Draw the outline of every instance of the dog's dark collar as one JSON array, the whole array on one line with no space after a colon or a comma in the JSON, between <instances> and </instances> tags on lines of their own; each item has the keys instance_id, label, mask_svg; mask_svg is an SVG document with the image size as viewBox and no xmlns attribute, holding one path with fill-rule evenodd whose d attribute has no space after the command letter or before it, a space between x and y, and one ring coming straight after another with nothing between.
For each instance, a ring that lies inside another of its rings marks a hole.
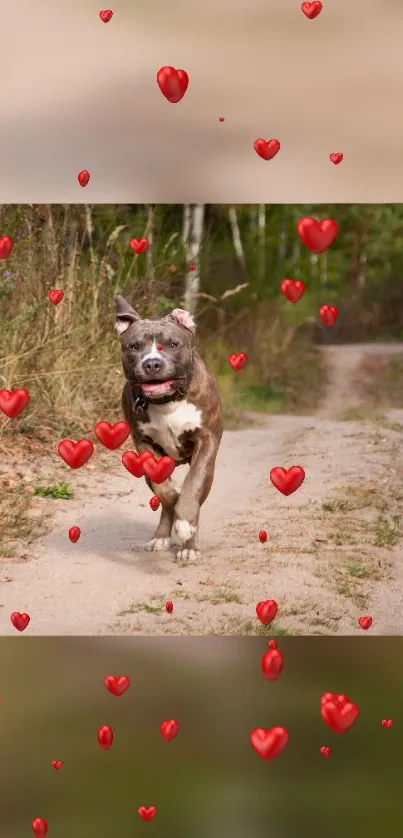
<instances>
[{"instance_id":1,"label":"dog's dark collar","mask_svg":"<svg viewBox=\"0 0 403 838\"><path fill-rule=\"evenodd\" d=\"M133 409L135 413L140 413L144 412L147 408L148 404L147 399L143 395L139 394L136 396L132 393L132 399Z\"/></svg>"}]
</instances>

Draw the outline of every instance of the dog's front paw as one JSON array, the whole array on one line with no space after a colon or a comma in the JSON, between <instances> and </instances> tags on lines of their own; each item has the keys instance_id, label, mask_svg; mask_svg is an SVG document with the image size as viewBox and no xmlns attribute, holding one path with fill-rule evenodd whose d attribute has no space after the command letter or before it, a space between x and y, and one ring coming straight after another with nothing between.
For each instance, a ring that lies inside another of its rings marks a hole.
<instances>
[{"instance_id":1,"label":"dog's front paw","mask_svg":"<svg viewBox=\"0 0 403 838\"><path fill-rule=\"evenodd\" d=\"M200 552L198 549L186 547L182 547L177 551L176 557L178 561L194 561L200 558Z\"/></svg>"},{"instance_id":2,"label":"dog's front paw","mask_svg":"<svg viewBox=\"0 0 403 838\"><path fill-rule=\"evenodd\" d=\"M197 530L197 526L191 524L188 520L182 519L177 518L174 524L174 529L177 536L181 544L185 544L195 537Z\"/></svg>"},{"instance_id":3,"label":"dog's front paw","mask_svg":"<svg viewBox=\"0 0 403 838\"><path fill-rule=\"evenodd\" d=\"M169 537L161 538L154 537L146 544L145 549L148 551L168 551L170 547L171 540Z\"/></svg>"}]
</instances>

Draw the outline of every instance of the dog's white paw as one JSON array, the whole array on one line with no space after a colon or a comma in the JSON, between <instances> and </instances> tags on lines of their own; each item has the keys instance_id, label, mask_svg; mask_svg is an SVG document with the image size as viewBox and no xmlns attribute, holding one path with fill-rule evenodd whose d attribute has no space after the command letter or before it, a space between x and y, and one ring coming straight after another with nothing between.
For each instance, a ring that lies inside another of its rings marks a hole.
<instances>
[{"instance_id":1,"label":"dog's white paw","mask_svg":"<svg viewBox=\"0 0 403 838\"><path fill-rule=\"evenodd\" d=\"M178 561L194 561L200 558L200 551L196 549L192 548L186 548L186 547L178 550L176 557Z\"/></svg>"},{"instance_id":2,"label":"dog's white paw","mask_svg":"<svg viewBox=\"0 0 403 838\"><path fill-rule=\"evenodd\" d=\"M178 519L175 521L174 528L176 533L181 543L186 543L192 539L196 534L197 530L196 526L191 525L189 521L182 519Z\"/></svg>"},{"instance_id":3,"label":"dog's white paw","mask_svg":"<svg viewBox=\"0 0 403 838\"><path fill-rule=\"evenodd\" d=\"M152 538L146 545L145 549L148 551L164 551L164 550L168 551L170 547L171 539L168 537L164 538Z\"/></svg>"}]
</instances>

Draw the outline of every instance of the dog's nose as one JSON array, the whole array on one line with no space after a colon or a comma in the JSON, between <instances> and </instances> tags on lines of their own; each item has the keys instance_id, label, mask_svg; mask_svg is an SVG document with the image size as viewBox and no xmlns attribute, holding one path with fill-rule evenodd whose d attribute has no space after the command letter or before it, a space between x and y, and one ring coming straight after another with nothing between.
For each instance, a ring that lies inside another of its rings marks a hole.
<instances>
[{"instance_id":1,"label":"dog's nose","mask_svg":"<svg viewBox=\"0 0 403 838\"><path fill-rule=\"evenodd\" d=\"M160 373L163 367L163 361L158 358L146 358L142 363L143 369L147 375L152 375Z\"/></svg>"}]
</instances>

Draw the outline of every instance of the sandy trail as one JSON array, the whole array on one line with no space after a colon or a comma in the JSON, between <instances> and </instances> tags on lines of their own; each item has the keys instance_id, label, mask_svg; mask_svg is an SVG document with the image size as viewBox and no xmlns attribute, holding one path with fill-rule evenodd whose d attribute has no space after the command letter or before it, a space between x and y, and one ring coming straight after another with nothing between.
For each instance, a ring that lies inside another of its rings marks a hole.
<instances>
[{"instance_id":1,"label":"sandy trail","mask_svg":"<svg viewBox=\"0 0 403 838\"><path fill-rule=\"evenodd\" d=\"M371 422L343 421L336 418L350 403L356 404L352 383L357 366L364 353L394 352L396 347L350 346L326 348L331 372L328 394L315 417L282 416L264 417L257 427L224 433L213 490L201 513L201 559L194 564L178 565L173 553L148 554L142 548L153 534L157 515L147 506L150 495L144 481L131 477L120 463L121 452L107 452L109 469L98 468L95 457L80 472L71 472L55 458L51 466L51 486L65 480L75 489L72 501L37 501L57 510L50 531L27 546L25 562L2 561L0 576L0 634L15 633L9 618L11 611L27 611L32 619L26 634L47 635L256 633L262 628L255 615L256 602L263 599L276 599L280 610L272 632L357 634L357 618L365 613L373 616L372 634L403 634L403 573L399 548L387 549L365 539L374 522L374 513L364 505L363 515L350 510L323 511L323 501L343 494L346 486L361 487L373 484L382 497L403 479L403 463L400 457L403 411L390 411L383 427ZM274 465L303 465L307 478L299 491L287 499L276 491L267 476ZM75 523L83 532L78 544L71 544L66 532ZM268 541L263 546L258 539L260 529L267 529ZM165 601L174 601L174 614L166 614Z\"/></svg>"}]
</instances>

